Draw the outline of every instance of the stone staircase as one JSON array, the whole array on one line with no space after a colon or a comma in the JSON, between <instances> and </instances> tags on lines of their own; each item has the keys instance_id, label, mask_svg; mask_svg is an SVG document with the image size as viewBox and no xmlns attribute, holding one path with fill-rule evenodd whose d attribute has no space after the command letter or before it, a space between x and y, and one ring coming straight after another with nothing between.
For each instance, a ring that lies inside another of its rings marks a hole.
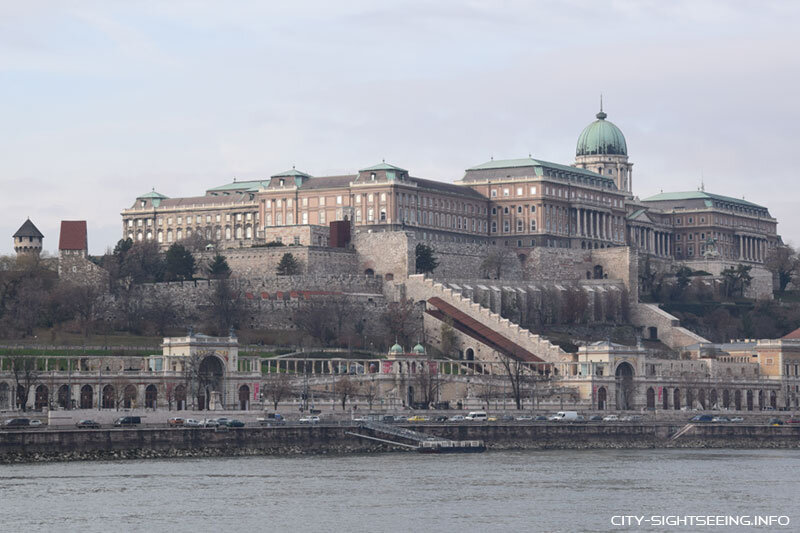
<instances>
[{"instance_id":1,"label":"stone staircase","mask_svg":"<svg viewBox=\"0 0 800 533\"><path fill-rule=\"evenodd\" d=\"M566 352L546 339L523 328L470 298L464 296L461 291L435 281L422 275L411 275L405 282L405 295L416 302L425 301L433 297L438 297L502 336L534 354L545 361L551 362L572 361L572 355Z\"/></svg>"}]
</instances>

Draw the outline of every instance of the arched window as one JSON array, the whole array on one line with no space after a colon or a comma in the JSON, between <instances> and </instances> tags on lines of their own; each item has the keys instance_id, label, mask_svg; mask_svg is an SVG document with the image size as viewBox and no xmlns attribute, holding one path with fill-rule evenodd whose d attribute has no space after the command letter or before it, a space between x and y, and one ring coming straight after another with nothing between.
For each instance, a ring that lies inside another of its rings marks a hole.
<instances>
[{"instance_id":1,"label":"arched window","mask_svg":"<svg viewBox=\"0 0 800 533\"><path fill-rule=\"evenodd\" d=\"M252 239L252 227L248 226L246 229L246 238L248 239Z\"/></svg>"},{"instance_id":2,"label":"arched window","mask_svg":"<svg viewBox=\"0 0 800 533\"><path fill-rule=\"evenodd\" d=\"M226 240L230 240L231 238L231 231L230 227L226 227L225 230L225 238Z\"/></svg>"}]
</instances>

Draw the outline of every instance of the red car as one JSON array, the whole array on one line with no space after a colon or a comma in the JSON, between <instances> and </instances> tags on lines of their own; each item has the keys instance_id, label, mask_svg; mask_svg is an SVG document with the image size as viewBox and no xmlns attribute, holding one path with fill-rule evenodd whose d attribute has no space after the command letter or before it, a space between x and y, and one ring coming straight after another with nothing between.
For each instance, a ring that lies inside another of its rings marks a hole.
<instances>
[{"instance_id":1,"label":"red car","mask_svg":"<svg viewBox=\"0 0 800 533\"><path fill-rule=\"evenodd\" d=\"M796 418L790 418L789 420L785 421L785 424L800 424L800 419Z\"/></svg>"}]
</instances>

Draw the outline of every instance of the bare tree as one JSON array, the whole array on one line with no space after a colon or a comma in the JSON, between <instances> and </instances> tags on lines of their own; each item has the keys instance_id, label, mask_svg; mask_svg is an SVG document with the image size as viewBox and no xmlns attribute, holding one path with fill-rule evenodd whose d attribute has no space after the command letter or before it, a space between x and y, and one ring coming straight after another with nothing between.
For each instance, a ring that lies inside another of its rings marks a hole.
<instances>
[{"instance_id":1,"label":"bare tree","mask_svg":"<svg viewBox=\"0 0 800 533\"><path fill-rule=\"evenodd\" d=\"M396 339L405 346L409 346L413 342L417 340L421 333L422 321L421 310L415 306L413 300L408 299L390 303L387 309L381 316L381 320L388 330L391 339Z\"/></svg>"},{"instance_id":2,"label":"bare tree","mask_svg":"<svg viewBox=\"0 0 800 533\"><path fill-rule=\"evenodd\" d=\"M287 373L277 373L275 374L270 374L270 377L264 385L266 393L274 407L276 411L279 404L282 400L290 395L292 391L292 386L290 378Z\"/></svg>"},{"instance_id":3,"label":"bare tree","mask_svg":"<svg viewBox=\"0 0 800 533\"><path fill-rule=\"evenodd\" d=\"M154 292L150 297L147 304L147 311L148 317L154 328L157 334L161 336L165 335L167 329L175 325L178 320L177 306L174 298L170 293L165 293L157 295Z\"/></svg>"},{"instance_id":4,"label":"bare tree","mask_svg":"<svg viewBox=\"0 0 800 533\"><path fill-rule=\"evenodd\" d=\"M215 282L214 288L209 295L206 301L209 321L218 335L225 335L232 327L237 329L244 318L245 312L245 301L241 291L235 287L232 282L226 279L220 279Z\"/></svg>"},{"instance_id":5,"label":"bare tree","mask_svg":"<svg viewBox=\"0 0 800 533\"><path fill-rule=\"evenodd\" d=\"M487 254L480 266L481 271L486 278L501 279L504 273L507 273L514 263L514 257L511 251L507 248L496 248Z\"/></svg>"},{"instance_id":6,"label":"bare tree","mask_svg":"<svg viewBox=\"0 0 800 533\"><path fill-rule=\"evenodd\" d=\"M35 356L19 355L11 355L7 357L16 388L17 405L26 412L28 397L31 389L39 382L40 376L40 372L38 366L38 360Z\"/></svg>"},{"instance_id":7,"label":"bare tree","mask_svg":"<svg viewBox=\"0 0 800 533\"><path fill-rule=\"evenodd\" d=\"M778 281L779 292L783 293L791 281L795 279L800 269L800 258L797 253L791 246L786 245L776 247L769 251L766 258L765 267L770 270Z\"/></svg>"},{"instance_id":8,"label":"bare tree","mask_svg":"<svg viewBox=\"0 0 800 533\"><path fill-rule=\"evenodd\" d=\"M482 400L483 400L486 405L486 409L488 410L490 406L490 400L496 396L493 385L491 381L488 381L481 385L478 389L477 397Z\"/></svg>"},{"instance_id":9,"label":"bare tree","mask_svg":"<svg viewBox=\"0 0 800 533\"><path fill-rule=\"evenodd\" d=\"M457 342L457 335L453 326L453 320L449 317L445 317L444 321L442 322L440 330L441 344L441 352L446 357L451 357L455 349Z\"/></svg>"},{"instance_id":10,"label":"bare tree","mask_svg":"<svg viewBox=\"0 0 800 533\"><path fill-rule=\"evenodd\" d=\"M347 398L351 397L357 393L357 385L350 379L348 375L344 375L336 381L335 386L336 393L342 404L342 410L345 410Z\"/></svg>"},{"instance_id":11,"label":"bare tree","mask_svg":"<svg viewBox=\"0 0 800 533\"><path fill-rule=\"evenodd\" d=\"M361 394L364 399L368 402L369 409L372 410L373 404L378 394L378 389L377 385L374 380L375 379L371 379L362 383Z\"/></svg>"},{"instance_id":12,"label":"bare tree","mask_svg":"<svg viewBox=\"0 0 800 533\"><path fill-rule=\"evenodd\" d=\"M416 366L416 372L414 375L415 388L421 395L422 400L428 407L436 401L438 397L439 389L441 382L438 372L438 366L435 361L419 361Z\"/></svg>"}]
</instances>

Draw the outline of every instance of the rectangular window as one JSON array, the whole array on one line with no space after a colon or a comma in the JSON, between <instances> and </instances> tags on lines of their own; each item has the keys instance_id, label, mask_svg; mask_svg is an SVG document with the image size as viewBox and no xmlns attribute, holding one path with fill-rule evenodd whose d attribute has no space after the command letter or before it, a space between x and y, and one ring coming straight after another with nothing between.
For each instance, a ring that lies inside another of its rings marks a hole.
<instances>
[{"instance_id":1,"label":"rectangular window","mask_svg":"<svg viewBox=\"0 0 800 533\"><path fill-rule=\"evenodd\" d=\"M322 197L319 197L319 205L321 206L325 206L326 204L326 199L323 195Z\"/></svg>"},{"instance_id":2,"label":"rectangular window","mask_svg":"<svg viewBox=\"0 0 800 533\"><path fill-rule=\"evenodd\" d=\"M497 197L497 191L496 189L492 189L490 193L490 196L493 198Z\"/></svg>"},{"instance_id":3,"label":"rectangular window","mask_svg":"<svg viewBox=\"0 0 800 533\"><path fill-rule=\"evenodd\" d=\"M503 191L503 195L504 197L508 197L510 193L510 192L509 188L504 188Z\"/></svg>"},{"instance_id":4,"label":"rectangular window","mask_svg":"<svg viewBox=\"0 0 800 533\"><path fill-rule=\"evenodd\" d=\"M342 205L343 201L343 197L340 195L339 194L336 198L336 204L338 205Z\"/></svg>"},{"instance_id":5,"label":"rectangular window","mask_svg":"<svg viewBox=\"0 0 800 533\"><path fill-rule=\"evenodd\" d=\"M308 212L304 212L306 211L302 212L302 223L303 225L307 225L308 223Z\"/></svg>"},{"instance_id":6,"label":"rectangular window","mask_svg":"<svg viewBox=\"0 0 800 533\"><path fill-rule=\"evenodd\" d=\"M516 193L518 197L523 195L523 187L517 187Z\"/></svg>"},{"instance_id":7,"label":"rectangular window","mask_svg":"<svg viewBox=\"0 0 800 533\"><path fill-rule=\"evenodd\" d=\"M309 198L306 197L302 198L301 204L303 207L307 207L308 205L308 199Z\"/></svg>"},{"instance_id":8,"label":"rectangular window","mask_svg":"<svg viewBox=\"0 0 800 533\"><path fill-rule=\"evenodd\" d=\"M386 193L381 193L380 196L380 202L386 202L387 198L387 197Z\"/></svg>"},{"instance_id":9,"label":"rectangular window","mask_svg":"<svg viewBox=\"0 0 800 533\"><path fill-rule=\"evenodd\" d=\"M369 209L368 207L367 220L369 222L375 221L374 220L374 210L371 206Z\"/></svg>"},{"instance_id":10,"label":"rectangular window","mask_svg":"<svg viewBox=\"0 0 800 533\"><path fill-rule=\"evenodd\" d=\"M530 187L530 193L531 195L535 195L536 193L536 188L537 187L534 186Z\"/></svg>"}]
</instances>

